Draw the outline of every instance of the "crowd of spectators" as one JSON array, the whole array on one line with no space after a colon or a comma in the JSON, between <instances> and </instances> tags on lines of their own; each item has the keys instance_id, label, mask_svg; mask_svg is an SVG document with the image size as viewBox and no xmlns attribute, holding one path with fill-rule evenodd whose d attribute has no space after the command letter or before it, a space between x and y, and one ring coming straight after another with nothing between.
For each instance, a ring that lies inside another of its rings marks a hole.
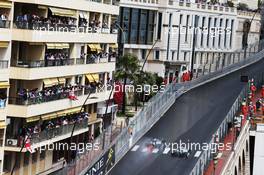
<instances>
[{"instance_id":1,"label":"crowd of spectators","mask_svg":"<svg viewBox=\"0 0 264 175\"><path fill-rule=\"evenodd\" d=\"M67 64L65 62L65 60L69 59L69 57L68 53L46 53L45 56L45 64L46 62L45 66L56 66L63 65Z\"/></svg>"},{"instance_id":2,"label":"crowd of spectators","mask_svg":"<svg viewBox=\"0 0 264 175\"><path fill-rule=\"evenodd\" d=\"M51 120L43 121L40 125L39 123L33 126L23 127L19 129L18 134L18 135L21 141L26 136L28 136L30 138L35 137L39 137L39 133L44 132L48 133L48 131L56 129L66 125L73 125L76 121L76 123L80 123L85 120L88 119L89 115L87 112L81 112L83 113L76 114L69 116L61 117ZM53 133L55 135L51 135L52 133L45 136L49 137L46 139L49 139L56 136L56 133Z\"/></svg>"},{"instance_id":3,"label":"crowd of spectators","mask_svg":"<svg viewBox=\"0 0 264 175\"><path fill-rule=\"evenodd\" d=\"M80 85L69 85L64 87L61 85L55 85L55 86L44 88L44 90L40 91L37 89L27 90L29 89L20 89L18 92L18 96L19 100L26 104L29 103L29 104L40 103L42 102L56 100L66 98L70 98L70 96L73 93L78 95L77 92L79 92L83 90L85 88L97 88L94 86L96 85L87 87Z\"/></svg>"},{"instance_id":4,"label":"crowd of spectators","mask_svg":"<svg viewBox=\"0 0 264 175\"><path fill-rule=\"evenodd\" d=\"M72 26L76 26L76 19L74 18L68 17L64 17L50 16L46 18L35 14L26 14L22 15L18 15L16 18L16 24L18 28L34 28L41 27L49 25L52 26L59 25L67 27L67 26L71 27Z\"/></svg>"}]
</instances>

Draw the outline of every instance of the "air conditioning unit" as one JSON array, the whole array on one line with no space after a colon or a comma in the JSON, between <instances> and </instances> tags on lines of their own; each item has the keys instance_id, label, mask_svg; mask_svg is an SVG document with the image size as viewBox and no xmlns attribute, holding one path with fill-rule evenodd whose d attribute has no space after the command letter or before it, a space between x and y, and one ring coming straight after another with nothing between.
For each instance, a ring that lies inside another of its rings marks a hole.
<instances>
[{"instance_id":1,"label":"air conditioning unit","mask_svg":"<svg viewBox=\"0 0 264 175\"><path fill-rule=\"evenodd\" d=\"M6 143L8 147L9 146L17 146L18 140L16 139L7 139Z\"/></svg>"}]
</instances>

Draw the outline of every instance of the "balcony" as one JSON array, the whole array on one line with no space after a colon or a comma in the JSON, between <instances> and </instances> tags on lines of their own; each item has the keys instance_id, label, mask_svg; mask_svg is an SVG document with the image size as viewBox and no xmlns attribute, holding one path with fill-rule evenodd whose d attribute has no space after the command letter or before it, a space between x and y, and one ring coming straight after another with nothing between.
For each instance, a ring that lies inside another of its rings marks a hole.
<instances>
[{"instance_id":1,"label":"balcony","mask_svg":"<svg viewBox=\"0 0 264 175\"><path fill-rule=\"evenodd\" d=\"M226 13L230 13L232 14L236 12L236 9L232 7L211 4L199 3L193 3L182 1L169 1L168 5L175 6L177 6L179 8L188 10L191 9L199 10L204 11L206 10L208 12L216 12L221 13L225 12Z\"/></svg>"},{"instance_id":2,"label":"balcony","mask_svg":"<svg viewBox=\"0 0 264 175\"><path fill-rule=\"evenodd\" d=\"M34 97L26 99L28 100L24 100L21 98L9 97L9 105L7 106L8 110L7 115L16 117L25 118L31 117L54 112L71 108L82 106L87 97L87 95L90 90L86 89L82 89L74 92L75 96L76 95L78 100L73 100L69 99L69 92L65 92L58 94L46 96L41 96L37 95ZM90 104L100 102L104 102L102 101L108 100L110 94L110 90L107 90L105 86L103 89L98 89L92 93L91 93L90 97L86 103L86 104Z\"/></svg>"},{"instance_id":3,"label":"balcony","mask_svg":"<svg viewBox=\"0 0 264 175\"><path fill-rule=\"evenodd\" d=\"M84 74L100 72L110 72L115 70L115 58L108 58L101 58L91 59L92 58L82 59L78 58L76 59L54 60L39 60L19 61L16 63L14 63L10 69L10 78L12 79L31 80L51 78L60 77L70 76Z\"/></svg>"},{"instance_id":4,"label":"balcony","mask_svg":"<svg viewBox=\"0 0 264 175\"><path fill-rule=\"evenodd\" d=\"M29 42L50 42L50 43L59 41L66 43L77 43L75 42L82 43L117 43L117 34L111 34L110 29L94 27L77 27L76 25L58 24L54 24L38 22L31 23L22 21L16 21L13 25L17 27L12 30L12 38L13 40Z\"/></svg>"},{"instance_id":5,"label":"balcony","mask_svg":"<svg viewBox=\"0 0 264 175\"><path fill-rule=\"evenodd\" d=\"M52 128L47 128L46 126L45 130L35 133L30 134L30 141L32 149L37 148L46 145L50 143L57 142L59 141L70 137L74 124L74 122L65 125L57 126L56 126ZM7 146L7 151L9 146L10 147L19 147L12 150L14 150L14 151L20 147L24 138L21 136L8 136L7 134L7 137L5 145ZM80 134L88 131L88 120L89 119L85 118L80 121L77 121L74 132L74 135L78 135Z\"/></svg>"},{"instance_id":6,"label":"balcony","mask_svg":"<svg viewBox=\"0 0 264 175\"><path fill-rule=\"evenodd\" d=\"M76 1L62 0L58 1L50 0L14 0L14 2L27 3L41 5L56 7L64 8L68 9L69 8L82 11L89 11L101 13L105 13L107 12L108 14L119 15L119 6L103 3L98 3L97 1L87 0L80 0ZM113 0L113 4L115 4L116 0ZM70 7L69 5L70 2Z\"/></svg>"},{"instance_id":7,"label":"balcony","mask_svg":"<svg viewBox=\"0 0 264 175\"><path fill-rule=\"evenodd\" d=\"M8 70L9 62L6 60L0 60L0 82L3 81L8 81L9 79L9 68Z\"/></svg>"}]
</instances>

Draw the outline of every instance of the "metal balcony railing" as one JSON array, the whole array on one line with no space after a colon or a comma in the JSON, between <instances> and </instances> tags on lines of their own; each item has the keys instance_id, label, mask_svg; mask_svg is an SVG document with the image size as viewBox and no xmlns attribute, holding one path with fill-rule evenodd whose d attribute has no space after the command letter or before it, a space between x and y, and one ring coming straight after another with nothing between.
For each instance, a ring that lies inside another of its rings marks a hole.
<instances>
[{"instance_id":1,"label":"metal balcony railing","mask_svg":"<svg viewBox=\"0 0 264 175\"><path fill-rule=\"evenodd\" d=\"M14 65L18 67L31 68L46 67L59 66L74 65L74 60L76 59L62 59L58 60L26 60L18 61L16 65Z\"/></svg>"},{"instance_id":2,"label":"metal balcony railing","mask_svg":"<svg viewBox=\"0 0 264 175\"><path fill-rule=\"evenodd\" d=\"M47 102L59 100L69 98L69 91L65 91L60 93L49 95L43 95L44 93L44 91L40 91L35 93L30 97L23 98L21 97L10 97L8 98L9 102L9 104L22 105L31 105L45 103ZM76 96L80 96L88 94L88 92L94 93L98 92L96 90L96 88L86 87L82 87L84 88L74 91L74 93Z\"/></svg>"},{"instance_id":3,"label":"metal balcony railing","mask_svg":"<svg viewBox=\"0 0 264 175\"><path fill-rule=\"evenodd\" d=\"M10 21L8 20L0 20L0 28L10 28Z\"/></svg>"},{"instance_id":4,"label":"metal balcony railing","mask_svg":"<svg viewBox=\"0 0 264 175\"><path fill-rule=\"evenodd\" d=\"M20 60L16 62L12 62L12 66L16 67L31 68L49 67L60 66L79 65L92 64L107 63L116 61L116 58L111 56L107 56L109 57L101 57L103 58L96 57L78 58L63 59L49 60ZM8 66L8 61L5 61L1 62L0 60L0 68L7 68Z\"/></svg>"},{"instance_id":5,"label":"metal balcony railing","mask_svg":"<svg viewBox=\"0 0 264 175\"><path fill-rule=\"evenodd\" d=\"M41 142L57 137L62 136L66 134L68 134L72 132L73 126L74 125L73 123L71 124L63 125L59 127L56 127L51 129L47 129L47 128L43 131L39 133L36 133L31 136L31 142L33 143L37 143ZM76 131L82 129L88 128L88 119L84 119L81 121L76 123L75 129L74 130Z\"/></svg>"},{"instance_id":6,"label":"metal balcony railing","mask_svg":"<svg viewBox=\"0 0 264 175\"><path fill-rule=\"evenodd\" d=\"M28 135L30 139L31 144L34 146L34 144L42 142L48 140L71 133L73 128L74 123L71 123L69 124L58 126L54 128L48 129L50 128L46 128L42 131L38 133L34 133L30 135ZM85 118L80 121L77 121L75 128L75 131L79 131L77 130L88 128L88 120L89 119ZM17 140L17 144L9 144L7 142L6 145L10 146L19 146L20 148L23 138L23 137L17 135L13 136L7 135L7 136L6 143L7 141L7 140L12 139Z\"/></svg>"}]
</instances>

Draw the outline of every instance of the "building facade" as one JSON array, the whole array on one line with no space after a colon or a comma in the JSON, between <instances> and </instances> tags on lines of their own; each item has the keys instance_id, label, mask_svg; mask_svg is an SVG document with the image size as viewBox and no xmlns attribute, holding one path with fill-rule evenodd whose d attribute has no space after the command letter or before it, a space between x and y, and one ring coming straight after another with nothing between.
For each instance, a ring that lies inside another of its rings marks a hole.
<instances>
[{"instance_id":1,"label":"building facade","mask_svg":"<svg viewBox=\"0 0 264 175\"><path fill-rule=\"evenodd\" d=\"M11 1L1 0L0 5L0 104L0 174L12 174L20 175L47 174L57 171L74 159L74 152L66 150L50 150L40 151L40 147L44 147L51 144L88 142L94 139L101 133L103 128L110 125L114 116L114 105L110 104L108 108L107 115L103 115L105 111L105 101L109 99L110 91L106 85L110 83L115 66L115 61L117 45L117 30L114 24L119 14L119 8L113 0L90 1L83 0L71 2L63 0L59 1L46 0L42 1L28 0ZM72 138L70 138L74 121L77 121ZM33 153L28 153L29 149L33 149Z\"/></svg>"},{"instance_id":2,"label":"building facade","mask_svg":"<svg viewBox=\"0 0 264 175\"><path fill-rule=\"evenodd\" d=\"M192 69L195 74L209 69L209 65L218 66L222 63L220 55L231 53L238 49L242 49L243 25L246 20L251 21L253 19L248 39L249 45L259 40L260 20L259 13L254 16L254 12L249 12L239 11L234 7L228 7L225 1L214 4L195 1L159 1L155 0L151 1L134 1L120 0L120 24L123 29L125 34L120 34L120 37L125 37L125 39L119 41L125 41L124 50L134 54L143 62L148 54L147 63L144 70L156 73L171 82L175 77L179 79L184 71ZM224 58L223 64L228 64L228 59Z\"/></svg>"}]
</instances>

